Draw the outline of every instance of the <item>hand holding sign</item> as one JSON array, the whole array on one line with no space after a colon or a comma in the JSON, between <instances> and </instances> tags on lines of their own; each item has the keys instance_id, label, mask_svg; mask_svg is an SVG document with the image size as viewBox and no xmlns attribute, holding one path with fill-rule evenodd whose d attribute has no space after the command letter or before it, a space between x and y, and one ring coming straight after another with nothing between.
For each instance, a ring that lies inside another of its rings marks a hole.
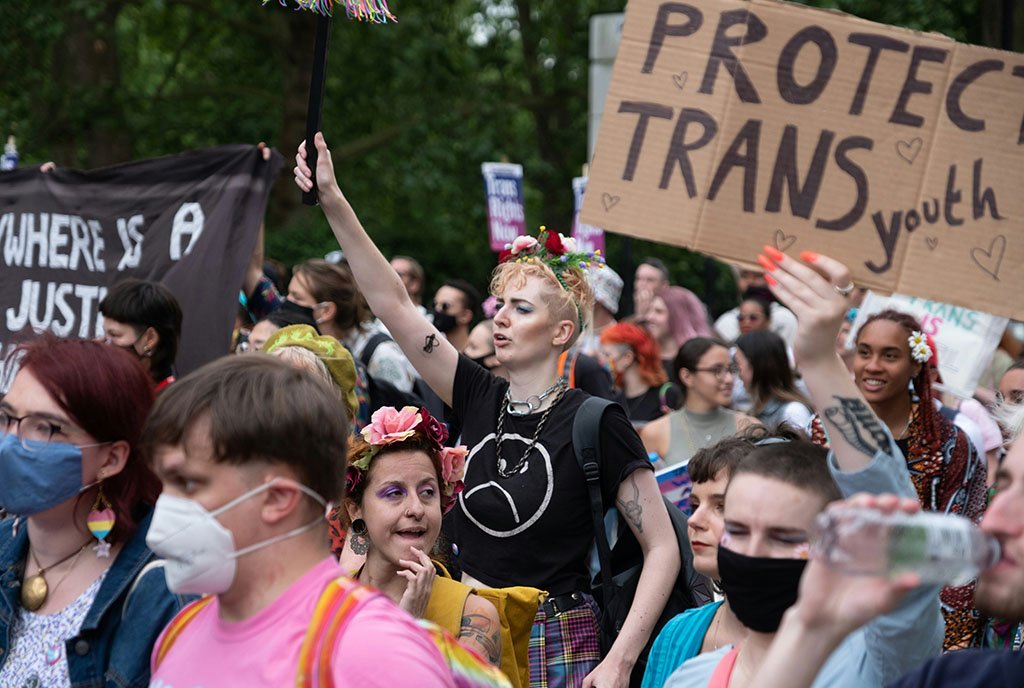
<instances>
[{"instance_id":1,"label":"hand holding sign","mask_svg":"<svg viewBox=\"0 0 1024 688\"><path fill-rule=\"evenodd\" d=\"M630 0L593 162L581 221L628 235L687 247L730 261L747 262L755 248L767 242L785 250L794 237L844 261L860 284L888 292L897 291L1011 316L1024 317L1024 301L1004 297L1024 289L1024 272L999 268L1024 262L1024 241L1017 237L1024 222L1024 197L1015 187L1024 170L1024 56L960 44L946 37L875 24L835 13L773 0ZM992 290L994 278L1006 289Z\"/></svg>"},{"instance_id":2,"label":"hand holding sign","mask_svg":"<svg viewBox=\"0 0 1024 688\"><path fill-rule=\"evenodd\" d=\"M797 334L793 346L798 365L805 366L818 362L836 359L835 349L838 332L849 308L848 288L851 283L851 272L846 266L831 258L808 251L802 252L800 262L767 245L758 260L766 270L766 280L773 293L798 317Z\"/></svg>"}]
</instances>

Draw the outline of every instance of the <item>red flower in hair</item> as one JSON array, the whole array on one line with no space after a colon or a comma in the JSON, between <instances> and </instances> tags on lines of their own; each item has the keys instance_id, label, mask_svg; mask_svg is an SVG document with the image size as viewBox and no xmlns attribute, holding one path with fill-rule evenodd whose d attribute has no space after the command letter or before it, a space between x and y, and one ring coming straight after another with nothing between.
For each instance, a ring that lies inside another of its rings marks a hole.
<instances>
[{"instance_id":1,"label":"red flower in hair","mask_svg":"<svg viewBox=\"0 0 1024 688\"><path fill-rule=\"evenodd\" d=\"M512 253L510 249L506 249L499 252L498 262L503 263L507 261L512 257Z\"/></svg>"},{"instance_id":2,"label":"red flower in hair","mask_svg":"<svg viewBox=\"0 0 1024 688\"><path fill-rule=\"evenodd\" d=\"M548 232L545 241L545 248L550 252L556 255L562 255L566 252L558 232Z\"/></svg>"},{"instance_id":3,"label":"red flower in hair","mask_svg":"<svg viewBox=\"0 0 1024 688\"><path fill-rule=\"evenodd\" d=\"M420 409L421 421L421 425L427 438L436 444L439 449L443 447L448 438L448 431L445 425L432 416L425 407Z\"/></svg>"}]
</instances>

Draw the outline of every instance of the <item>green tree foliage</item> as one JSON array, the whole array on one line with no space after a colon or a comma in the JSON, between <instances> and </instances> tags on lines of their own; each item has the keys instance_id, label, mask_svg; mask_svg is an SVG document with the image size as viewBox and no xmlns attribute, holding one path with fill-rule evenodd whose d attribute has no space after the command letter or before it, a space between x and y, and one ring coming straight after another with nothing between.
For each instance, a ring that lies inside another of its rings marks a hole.
<instances>
[{"instance_id":1,"label":"green tree foliage","mask_svg":"<svg viewBox=\"0 0 1024 688\"><path fill-rule=\"evenodd\" d=\"M484 285L495 260L487 245L480 162L507 158L525 166L528 227L543 224L565 231L572 218L571 178L579 174L586 155L589 16L624 9L622 0L451 0L447 2L391 1L399 23L373 27L346 20L339 10L333 24L323 124L345 192L384 252L416 255L424 262L431 285L456 274ZM259 0L63 0L59 3L1 0L0 61L5 95L0 100L0 130L17 134L24 163L54 159L59 165L87 168L225 143L267 141L290 159L303 135L314 29L313 16ZM815 0L813 4L971 41L992 40L992 0ZM290 264L336 247L321 213L301 205L288 166L275 187L268 213L267 254ZM709 283L719 310L735 298L729 273L684 250L636 241L630 247L635 260L654 254L668 261L676 280L702 294ZM609 236L611 265L623 269L627 246L623 237Z\"/></svg>"}]
</instances>

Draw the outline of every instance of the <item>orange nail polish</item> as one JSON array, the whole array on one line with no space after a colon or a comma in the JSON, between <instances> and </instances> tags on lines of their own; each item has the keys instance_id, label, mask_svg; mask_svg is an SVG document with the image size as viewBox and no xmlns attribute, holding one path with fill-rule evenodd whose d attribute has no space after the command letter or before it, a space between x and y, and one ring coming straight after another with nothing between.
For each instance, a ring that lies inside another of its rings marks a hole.
<instances>
[{"instance_id":1,"label":"orange nail polish","mask_svg":"<svg viewBox=\"0 0 1024 688\"><path fill-rule=\"evenodd\" d=\"M763 255L759 255L757 259L758 263L768 272L772 272L776 270L777 266L770 259Z\"/></svg>"},{"instance_id":2,"label":"orange nail polish","mask_svg":"<svg viewBox=\"0 0 1024 688\"><path fill-rule=\"evenodd\" d=\"M765 275L765 280L768 285L772 287L774 287L778 284L777 280L770 275Z\"/></svg>"},{"instance_id":3,"label":"orange nail polish","mask_svg":"<svg viewBox=\"0 0 1024 688\"><path fill-rule=\"evenodd\" d=\"M800 258L807 262L815 262L819 259L819 254L811 251L804 251L800 253Z\"/></svg>"},{"instance_id":4,"label":"orange nail polish","mask_svg":"<svg viewBox=\"0 0 1024 688\"><path fill-rule=\"evenodd\" d=\"M782 261L785 256L782 252L775 248L776 247L766 245L764 248L764 252L771 258L776 261Z\"/></svg>"}]
</instances>

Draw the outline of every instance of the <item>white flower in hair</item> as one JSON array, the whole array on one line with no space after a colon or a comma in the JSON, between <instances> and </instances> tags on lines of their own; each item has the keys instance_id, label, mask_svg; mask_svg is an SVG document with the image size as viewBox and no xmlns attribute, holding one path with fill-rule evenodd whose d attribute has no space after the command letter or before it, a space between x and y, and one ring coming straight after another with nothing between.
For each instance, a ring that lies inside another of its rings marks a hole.
<instances>
[{"instance_id":1,"label":"white flower in hair","mask_svg":"<svg viewBox=\"0 0 1024 688\"><path fill-rule=\"evenodd\" d=\"M932 350L928 343L925 335L919 331L913 331L908 341L911 351L911 356L917 363L926 363L932 356Z\"/></svg>"}]
</instances>

